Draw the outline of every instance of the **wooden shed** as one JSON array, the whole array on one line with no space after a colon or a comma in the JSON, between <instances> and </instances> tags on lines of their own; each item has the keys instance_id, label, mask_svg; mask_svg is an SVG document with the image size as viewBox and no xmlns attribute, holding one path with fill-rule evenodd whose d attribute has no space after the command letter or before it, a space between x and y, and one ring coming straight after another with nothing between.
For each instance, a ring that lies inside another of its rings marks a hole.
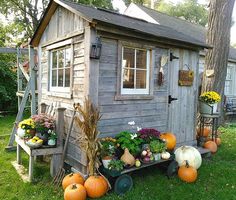
<instances>
[{"instance_id":1,"label":"wooden shed","mask_svg":"<svg viewBox=\"0 0 236 200\"><path fill-rule=\"evenodd\" d=\"M95 105L99 106L102 114L99 127L102 136L114 135L122 131L131 129L127 122L135 121L137 126L142 127L155 128L162 132L171 131L176 135L178 144L195 144L195 131L198 87L198 71L199 51L208 47L205 43L165 26L149 23L145 21L126 16L107 10L82 5L64 0L52 0L49 5L31 41L31 45L38 49L39 65L38 80L39 104L44 103L53 107L66 107L64 119L65 123L65 134L67 133L69 121L72 114L73 102L83 102L85 96L89 96ZM80 149L76 141L76 135L80 134L75 125L70 141L66 162L86 175L86 156ZM179 75L182 71L184 75L180 77L184 85L179 86ZM101 49L101 55L98 54Z\"/></svg>"}]
</instances>

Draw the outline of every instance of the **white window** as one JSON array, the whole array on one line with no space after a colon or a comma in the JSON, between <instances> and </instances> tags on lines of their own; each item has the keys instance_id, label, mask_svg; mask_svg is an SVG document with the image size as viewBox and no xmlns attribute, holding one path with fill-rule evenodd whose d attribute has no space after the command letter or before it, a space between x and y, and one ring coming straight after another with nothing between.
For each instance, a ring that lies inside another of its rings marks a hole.
<instances>
[{"instance_id":1,"label":"white window","mask_svg":"<svg viewBox=\"0 0 236 200\"><path fill-rule=\"evenodd\" d=\"M231 95L233 91L232 92L233 88L233 77L232 79L233 73L233 68L232 66L228 66L227 68L227 72L225 84L225 94L227 95Z\"/></svg>"},{"instance_id":2,"label":"white window","mask_svg":"<svg viewBox=\"0 0 236 200\"><path fill-rule=\"evenodd\" d=\"M63 92L69 92L70 90L71 79L70 81L71 74L71 60L72 50L71 46L65 46L60 48L51 50L50 53L50 91Z\"/></svg>"},{"instance_id":3,"label":"white window","mask_svg":"<svg viewBox=\"0 0 236 200\"><path fill-rule=\"evenodd\" d=\"M150 50L144 49L135 48L127 47L123 47L122 50L122 66L121 87L121 94L149 94L149 80L150 60Z\"/></svg>"}]
</instances>

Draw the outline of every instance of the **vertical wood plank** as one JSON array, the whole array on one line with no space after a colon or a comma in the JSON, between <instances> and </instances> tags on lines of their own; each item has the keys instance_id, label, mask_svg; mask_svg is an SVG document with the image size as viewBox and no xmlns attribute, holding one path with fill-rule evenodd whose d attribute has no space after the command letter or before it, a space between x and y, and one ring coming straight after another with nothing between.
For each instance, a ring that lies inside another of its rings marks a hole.
<instances>
[{"instance_id":1,"label":"vertical wood plank","mask_svg":"<svg viewBox=\"0 0 236 200\"><path fill-rule=\"evenodd\" d=\"M35 115L36 113L36 103L35 90L36 74L34 67L35 63L34 62L34 51L33 47L29 45L29 60L30 72L31 82L30 80L31 96L31 115Z\"/></svg>"},{"instance_id":2,"label":"vertical wood plank","mask_svg":"<svg viewBox=\"0 0 236 200\"><path fill-rule=\"evenodd\" d=\"M19 144L17 144L17 164L21 164L22 163L21 156L21 148Z\"/></svg>"}]
</instances>

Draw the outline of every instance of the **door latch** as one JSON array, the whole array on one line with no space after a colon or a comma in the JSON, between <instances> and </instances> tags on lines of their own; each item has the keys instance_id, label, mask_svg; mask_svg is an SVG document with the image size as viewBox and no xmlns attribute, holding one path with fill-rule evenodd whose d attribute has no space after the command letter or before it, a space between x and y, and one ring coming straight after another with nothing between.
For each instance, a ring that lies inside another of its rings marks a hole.
<instances>
[{"instance_id":1,"label":"door latch","mask_svg":"<svg viewBox=\"0 0 236 200\"><path fill-rule=\"evenodd\" d=\"M172 101L179 100L177 98L173 98L170 94L168 97L168 102L170 105Z\"/></svg>"}]
</instances>

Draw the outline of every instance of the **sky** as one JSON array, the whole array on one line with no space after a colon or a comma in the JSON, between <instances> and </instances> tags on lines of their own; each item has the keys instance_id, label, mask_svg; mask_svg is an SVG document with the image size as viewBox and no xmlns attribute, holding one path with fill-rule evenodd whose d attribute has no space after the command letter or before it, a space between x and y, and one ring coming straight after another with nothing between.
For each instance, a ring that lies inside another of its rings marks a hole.
<instances>
[{"instance_id":1,"label":"sky","mask_svg":"<svg viewBox=\"0 0 236 200\"><path fill-rule=\"evenodd\" d=\"M232 17L235 22L234 26L231 27L231 44L236 44L236 2L234 8L233 12L233 16ZM113 6L114 8L118 8L121 12L125 10L126 7L123 1L121 0L113 0ZM205 4L207 4L208 0L198 0L198 3ZM173 3L177 3L182 1L184 0L168 0Z\"/></svg>"},{"instance_id":2,"label":"sky","mask_svg":"<svg viewBox=\"0 0 236 200\"><path fill-rule=\"evenodd\" d=\"M231 44L236 44L236 2L234 7L233 14L233 21L235 21L234 27L233 25L231 28ZM113 6L116 10L117 7L120 11L124 11L126 8L126 7L123 1L121 0L112 0ZM7 23L5 19L4 20L4 16L0 14L0 21L5 22L3 23ZM209 1L207 0L198 0L199 3L205 4ZM177 3L182 1L184 0L167 0L174 3Z\"/></svg>"}]
</instances>

